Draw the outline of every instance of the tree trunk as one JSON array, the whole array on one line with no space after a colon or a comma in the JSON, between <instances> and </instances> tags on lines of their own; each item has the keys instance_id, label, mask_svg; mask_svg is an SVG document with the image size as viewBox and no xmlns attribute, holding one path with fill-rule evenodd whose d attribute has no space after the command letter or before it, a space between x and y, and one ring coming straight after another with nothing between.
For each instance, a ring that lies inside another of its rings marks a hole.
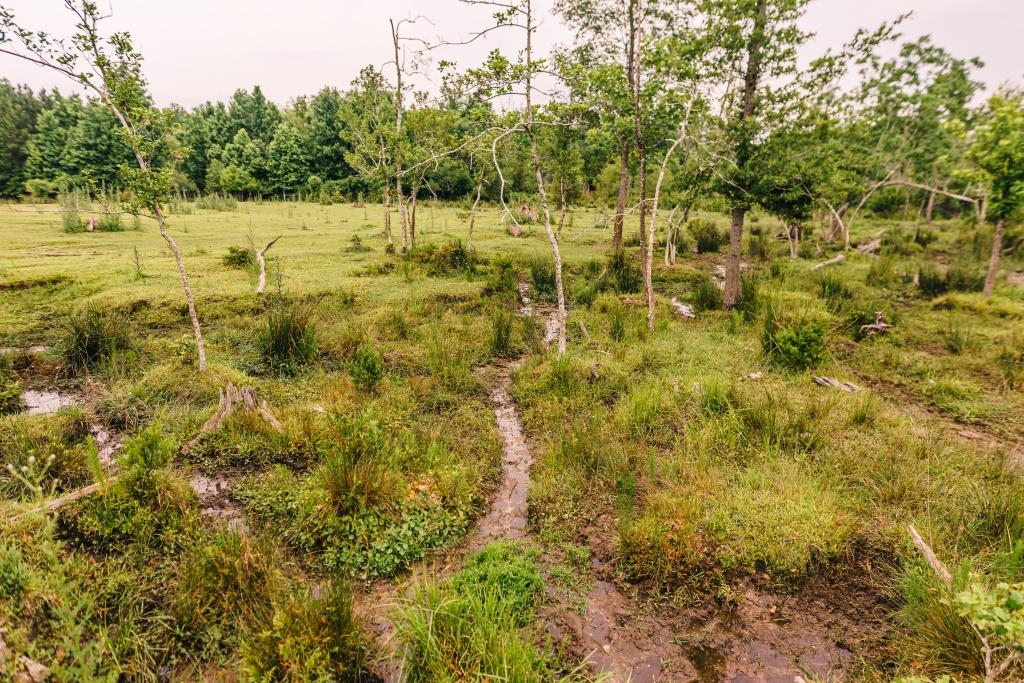
<instances>
[{"instance_id":1,"label":"tree trunk","mask_svg":"<svg viewBox=\"0 0 1024 683\"><path fill-rule=\"evenodd\" d=\"M256 256L259 267L259 272L256 290L257 295L263 294L266 284L266 260L265 255L270 249L281 237L279 236L267 244L263 249L257 250Z\"/></svg>"},{"instance_id":2,"label":"tree trunk","mask_svg":"<svg viewBox=\"0 0 1024 683\"><path fill-rule=\"evenodd\" d=\"M392 234L391 211L392 210L391 189L390 184L386 184L384 192L385 227L386 231L389 236ZM404 253L406 246L406 241L403 229L402 250Z\"/></svg>"},{"instance_id":3,"label":"tree trunk","mask_svg":"<svg viewBox=\"0 0 1024 683\"><path fill-rule=\"evenodd\" d=\"M154 215L158 223L160 234L169 246L175 259L187 304L188 313L192 326L197 346L198 366L200 372L205 372L207 366L204 343L200 324L197 314L193 296L191 291L189 278L178 245L167 229L163 213L159 205L155 205L153 209Z\"/></svg>"},{"instance_id":4,"label":"tree trunk","mask_svg":"<svg viewBox=\"0 0 1024 683\"><path fill-rule=\"evenodd\" d=\"M747 62L744 78L743 107L739 117L740 124L744 123L753 116L756 102L756 96L761 73L762 51L765 39L764 30L767 20L767 0L757 0L753 28L747 48ZM732 220L730 232L730 243L726 259L724 303L727 308L733 308L740 300L740 268L742 253L742 240L746 206L735 206L732 212ZM748 133L744 133L741 140L737 143L736 158L737 169L741 172L746 170L750 154L749 146L752 142Z\"/></svg>"},{"instance_id":5,"label":"tree trunk","mask_svg":"<svg viewBox=\"0 0 1024 683\"><path fill-rule=\"evenodd\" d=\"M625 213L625 206L629 188L629 145L627 141L623 141L620 150L620 168L619 187L616 208L612 246L613 251L620 251L623 247L623 233Z\"/></svg>"},{"instance_id":6,"label":"tree trunk","mask_svg":"<svg viewBox=\"0 0 1024 683\"><path fill-rule=\"evenodd\" d=\"M644 276L645 294L647 306L647 322L649 331L654 331L655 301L653 286L653 258L658 208L660 200L660 196L667 166L672 155L685 138L685 123L678 137L666 153L660 168L658 179L656 183L652 209L651 222L645 238L646 245L643 250L644 254Z\"/></svg>"},{"instance_id":7,"label":"tree trunk","mask_svg":"<svg viewBox=\"0 0 1024 683\"><path fill-rule=\"evenodd\" d=\"M930 225L932 222L937 193L932 190L929 194L928 200L925 212L925 225Z\"/></svg>"},{"instance_id":8,"label":"tree trunk","mask_svg":"<svg viewBox=\"0 0 1024 683\"><path fill-rule=\"evenodd\" d=\"M532 0L525 0L526 23L526 62L527 66L526 77L526 125L537 184L543 212L546 232L551 246L555 269L556 292L558 309L557 317L558 327L558 357L561 358L565 353L567 344L566 331L566 311L563 282L562 263L558 241L551 223L550 209L547 196L540 157L534 130L534 115L532 105L532 74L533 16Z\"/></svg>"},{"instance_id":9,"label":"tree trunk","mask_svg":"<svg viewBox=\"0 0 1024 683\"><path fill-rule=\"evenodd\" d=\"M418 189L414 189L411 195L409 202L408 217L409 233L410 249L415 250L416 246L416 219L417 197Z\"/></svg>"},{"instance_id":10,"label":"tree trunk","mask_svg":"<svg viewBox=\"0 0 1024 683\"><path fill-rule=\"evenodd\" d=\"M483 183L482 180L478 182L475 200L471 210L470 217L467 241L467 252L473 252L473 232L475 225L475 221L477 210L481 199L482 187Z\"/></svg>"},{"instance_id":11,"label":"tree trunk","mask_svg":"<svg viewBox=\"0 0 1024 683\"><path fill-rule=\"evenodd\" d=\"M396 192L403 237L402 248L403 254L407 249L408 245L407 236L407 216L401 179L403 174L400 150L400 142L403 116L402 63L400 57L400 40L398 29L393 20L389 20L391 26L396 76L396 146L394 151L395 175ZM413 238L412 246L414 249L415 245Z\"/></svg>"},{"instance_id":12,"label":"tree trunk","mask_svg":"<svg viewBox=\"0 0 1024 683\"><path fill-rule=\"evenodd\" d=\"M988 272L984 286L983 292L984 296L988 297L993 293L999 267L999 262L1002 248L1002 244L1005 228L1005 220L1001 217L996 223Z\"/></svg>"},{"instance_id":13,"label":"tree trunk","mask_svg":"<svg viewBox=\"0 0 1024 683\"><path fill-rule=\"evenodd\" d=\"M560 213L557 231L558 236L560 237L563 229L566 217L567 211L566 191L565 186L564 179L560 179Z\"/></svg>"}]
</instances>

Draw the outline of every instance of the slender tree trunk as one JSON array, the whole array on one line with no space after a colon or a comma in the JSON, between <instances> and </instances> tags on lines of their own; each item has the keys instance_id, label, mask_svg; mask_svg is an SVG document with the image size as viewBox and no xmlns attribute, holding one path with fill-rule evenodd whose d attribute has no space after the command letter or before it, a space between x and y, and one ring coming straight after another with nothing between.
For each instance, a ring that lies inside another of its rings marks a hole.
<instances>
[{"instance_id":1,"label":"slender tree trunk","mask_svg":"<svg viewBox=\"0 0 1024 683\"><path fill-rule=\"evenodd\" d=\"M481 180L477 184L476 197L471 210L468 232L467 243L467 251L472 252L473 250L473 232L475 225L475 220L477 211L481 198L483 181Z\"/></svg>"},{"instance_id":2,"label":"slender tree trunk","mask_svg":"<svg viewBox=\"0 0 1024 683\"><path fill-rule=\"evenodd\" d=\"M385 185L384 194L384 207L385 217L384 215L386 232L391 236L392 230L391 214L392 210L391 189L390 183ZM406 241L404 232L403 230L402 248L403 254L406 247Z\"/></svg>"},{"instance_id":3,"label":"slender tree trunk","mask_svg":"<svg viewBox=\"0 0 1024 683\"><path fill-rule=\"evenodd\" d=\"M934 191L930 191L925 213L925 225L930 225L932 222L937 193Z\"/></svg>"},{"instance_id":4,"label":"slender tree trunk","mask_svg":"<svg viewBox=\"0 0 1024 683\"><path fill-rule=\"evenodd\" d=\"M400 40L398 29L393 20L389 20L391 26L396 76L396 144L394 152L396 194L399 207L399 213L403 237L402 248L403 254L407 249L408 245L407 232L407 215L402 184L401 136L403 117L403 93L402 66L400 54ZM415 241L413 237L411 246L415 249Z\"/></svg>"},{"instance_id":5,"label":"slender tree trunk","mask_svg":"<svg viewBox=\"0 0 1024 683\"><path fill-rule=\"evenodd\" d=\"M567 204L567 200L564 179L560 179L560 212L557 233L560 238L563 229L568 209Z\"/></svg>"},{"instance_id":6,"label":"slender tree trunk","mask_svg":"<svg viewBox=\"0 0 1024 683\"><path fill-rule=\"evenodd\" d=\"M741 125L754 115L757 91L761 73L762 51L765 39L764 31L767 20L767 0L757 0L753 28L747 49L748 57L744 78L743 107L739 119ZM730 235L730 243L726 259L724 303L727 308L732 308L739 302L743 229L746 210L746 206L737 206L733 208ZM737 145L736 158L736 166L741 172L745 171L750 155L749 147L752 142L745 132Z\"/></svg>"},{"instance_id":7,"label":"slender tree trunk","mask_svg":"<svg viewBox=\"0 0 1024 683\"><path fill-rule=\"evenodd\" d=\"M660 200L661 191L668 163L676 148L683 142L685 135L685 123L679 135L666 153L660 169L653 200L651 222L645 238L646 244L644 251L644 280L647 309L647 324L650 331L654 331L655 301L653 286L653 258L658 208Z\"/></svg>"},{"instance_id":8,"label":"slender tree trunk","mask_svg":"<svg viewBox=\"0 0 1024 683\"><path fill-rule=\"evenodd\" d=\"M526 125L539 195L544 216L545 227L551 247L555 268L556 291L558 310L558 358L562 357L566 350L566 311L563 282L562 263L558 241L552 226L550 211L534 127L534 115L532 107L532 81L533 13L532 0L525 0L526 24L526 101Z\"/></svg>"},{"instance_id":9,"label":"slender tree trunk","mask_svg":"<svg viewBox=\"0 0 1024 683\"><path fill-rule=\"evenodd\" d=\"M614 252L623 249L623 234L625 214L625 207L629 189L629 145L628 141L623 141L620 150L619 186L616 207L612 245Z\"/></svg>"},{"instance_id":10,"label":"slender tree trunk","mask_svg":"<svg viewBox=\"0 0 1024 683\"><path fill-rule=\"evenodd\" d=\"M983 293L986 297L990 296L993 292L998 273L1000 259L1005 228L1005 222L1002 217L996 223L988 272L984 286Z\"/></svg>"},{"instance_id":11,"label":"slender tree trunk","mask_svg":"<svg viewBox=\"0 0 1024 683\"><path fill-rule=\"evenodd\" d=\"M410 248L415 250L416 246L416 220L417 198L418 189L414 189L411 195L409 202L408 218L409 230Z\"/></svg>"},{"instance_id":12,"label":"slender tree trunk","mask_svg":"<svg viewBox=\"0 0 1024 683\"><path fill-rule=\"evenodd\" d=\"M190 281L178 245L167 229L164 216L161 208L158 204L153 207L154 215L158 223L160 234L167 243L175 259L187 304L188 313L192 325L197 347L199 372L205 372L207 365L204 341L190 285Z\"/></svg>"}]
</instances>

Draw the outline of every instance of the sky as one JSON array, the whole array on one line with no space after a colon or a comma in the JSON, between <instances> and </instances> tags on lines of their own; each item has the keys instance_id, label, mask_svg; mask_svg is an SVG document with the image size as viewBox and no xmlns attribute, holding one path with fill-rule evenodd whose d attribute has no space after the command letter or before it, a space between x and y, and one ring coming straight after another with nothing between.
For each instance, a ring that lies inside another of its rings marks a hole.
<instances>
[{"instance_id":1,"label":"sky","mask_svg":"<svg viewBox=\"0 0 1024 683\"><path fill-rule=\"evenodd\" d=\"M456 40L487 24L489 11L462 5L456 0L289 0L285 3L254 0L98 0L113 13L106 26L110 30L129 30L145 59L145 70L157 103L192 107L206 101L227 100L236 89L260 85L268 97L282 105L299 96L313 94L327 84L344 89L366 64L385 65L391 49L388 20L423 16L411 30L424 38ZM1024 0L814 0L804 18L802 27L817 34L803 53L808 58L846 41L858 27L874 27L902 12L913 11L914 15L901 29L907 39L930 33L935 42L960 57L979 57L987 64L978 76L991 89L1003 83L1024 85L1024 61L1020 51L1021 29L1024 25ZM61 0L0 0L24 25L62 35L71 24ZM60 86L65 93L70 90L57 75L0 54L0 77L37 88ZM517 50L522 42L521 32L506 31L489 35L487 40L444 56L465 64L477 63L490 49ZM539 54L570 40L571 32L549 13L554 0L535 1L544 18L537 39Z\"/></svg>"}]
</instances>

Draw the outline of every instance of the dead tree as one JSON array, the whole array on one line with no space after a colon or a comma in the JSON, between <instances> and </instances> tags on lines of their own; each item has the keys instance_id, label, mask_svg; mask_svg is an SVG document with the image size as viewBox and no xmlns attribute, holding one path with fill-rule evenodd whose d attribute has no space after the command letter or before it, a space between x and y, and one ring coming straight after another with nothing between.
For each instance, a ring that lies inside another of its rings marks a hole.
<instances>
[{"instance_id":1,"label":"dead tree","mask_svg":"<svg viewBox=\"0 0 1024 683\"><path fill-rule=\"evenodd\" d=\"M272 429L280 433L284 431L283 427L273 414L265 401L259 402L254 388L239 388L229 382L225 388L219 392L219 400L218 407L214 413L203 426L197 435L183 446L181 450L182 454L186 454L197 445L202 436L215 431L221 427L225 421L238 410L255 413L262 416Z\"/></svg>"},{"instance_id":2,"label":"dead tree","mask_svg":"<svg viewBox=\"0 0 1024 683\"><path fill-rule=\"evenodd\" d=\"M256 291L256 295L262 295L265 289L266 283L266 262L265 255L269 250L282 236L278 236L272 240L263 248L255 252L259 267L259 273Z\"/></svg>"}]
</instances>

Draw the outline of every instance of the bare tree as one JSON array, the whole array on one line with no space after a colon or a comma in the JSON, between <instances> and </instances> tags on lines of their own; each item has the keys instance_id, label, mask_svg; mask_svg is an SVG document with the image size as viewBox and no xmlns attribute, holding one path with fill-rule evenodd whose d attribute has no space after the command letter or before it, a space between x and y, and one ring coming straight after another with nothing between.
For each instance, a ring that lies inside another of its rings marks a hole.
<instances>
[{"instance_id":1,"label":"bare tree","mask_svg":"<svg viewBox=\"0 0 1024 683\"><path fill-rule=\"evenodd\" d=\"M142 55L135 50L128 33L114 33L104 39L98 25L107 16L101 14L96 3L89 0L64 0L64 4L75 20L75 32L69 41L51 37L48 33L27 30L18 24L11 10L0 5L0 52L57 72L90 91L113 112L122 127L125 139L134 154L138 169L125 171L126 184L133 194L130 209L137 212L147 212L156 222L175 259L197 347L199 370L206 371L205 346L187 271L179 248L166 223L163 206L168 200L173 182L171 168L153 169L153 159L175 124L170 112L160 112L151 102L142 73Z\"/></svg>"}]
</instances>

